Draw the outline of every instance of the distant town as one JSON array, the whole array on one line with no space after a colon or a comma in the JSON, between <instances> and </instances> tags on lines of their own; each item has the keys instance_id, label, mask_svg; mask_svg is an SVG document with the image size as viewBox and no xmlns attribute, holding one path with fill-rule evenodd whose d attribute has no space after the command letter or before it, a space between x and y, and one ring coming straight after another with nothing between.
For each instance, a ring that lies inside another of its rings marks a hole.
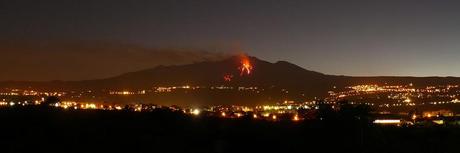
<instances>
[{"instance_id":1,"label":"distant town","mask_svg":"<svg viewBox=\"0 0 460 153\"><path fill-rule=\"evenodd\" d=\"M261 120L279 121L288 120L293 122L317 118L317 112L323 104L335 109L339 109L344 104L356 106L360 105L368 107L374 117L374 124L389 124L398 126L424 124L428 121L435 124L460 124L460 112L456 108L460 106L460 85L450 85L428 86L424 88L417 88L412 84L406 85L361 85L351 86L340 89L335 87L328 92L329 96L321 99L317 98L311 101L296 101L288 99L271 104L252 106L230 105L206 106L195 107L191 106L175 106L177 105L165 106L148 103L133 102L129 103L122 103L102 101L79 101L83 97L90 97L90 99L98 99L109 96L119 96L123 97L170 93L185 92L198 92L201 90L227 90L248 93L257 93L264 92L265 89L258 87L248 87L214 86L209 87L199 86L181 86L153 87L149 89L138 90L134 91L130 90L76 91L41 91L26 89L2 89L0 93L0 107L24 107L34 105L42 105L50 97L55 97L60 100L46 104L57 109L72 110L88 109L112 111L120 111L149 112L158 109L165 109L195 116L215 116L223 118L251 118ZM287 90L283 90L279 92L290 92Z\"/></svg>"}]
</instances>

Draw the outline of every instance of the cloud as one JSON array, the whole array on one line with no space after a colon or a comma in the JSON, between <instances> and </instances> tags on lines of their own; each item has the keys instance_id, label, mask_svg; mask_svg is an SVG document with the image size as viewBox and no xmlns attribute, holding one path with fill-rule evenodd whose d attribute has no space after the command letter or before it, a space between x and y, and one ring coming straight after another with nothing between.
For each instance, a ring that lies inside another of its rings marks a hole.
<instances>
[{"instance_id":1,"label":"cloud","mask_svg":"<svg viewBox=\"0 0 460 153\"><path fill-rule=\"evenodd\" d=\"M126 72L130 72L154 67L160 65L176 65L187 64L195 62L215 60L221 60L231 55L227 52L209 51L201 49L167 48L152 48L130 44L99 42L49 42L45 43L31 42L24 43L12 42L2 42L0 48L2 55L0 58L0 67L1 73L0 80L30 80L34 81L55 80L73 80L94 79L115 76Z\"/></svg>"}]
</instances>

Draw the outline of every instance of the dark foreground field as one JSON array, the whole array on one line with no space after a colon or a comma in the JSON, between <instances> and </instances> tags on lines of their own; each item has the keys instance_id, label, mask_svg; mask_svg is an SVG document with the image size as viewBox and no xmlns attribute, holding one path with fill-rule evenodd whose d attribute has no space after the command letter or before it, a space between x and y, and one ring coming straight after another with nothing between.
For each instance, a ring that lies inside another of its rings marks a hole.
<instances>
[{"instance_id":1,"label":"dark foreground field","mask_svg":"<svg viewBox=\"0 0 460 153\"><path fill-rule=\"evenodd\" d=\"M148 152L219 153L234 152L238 153L253 152L277 152L282 153L305 152L343 152L348 153L371 152L409 152L426 153L460 152L460 129L449 127L413 128L389 127L377 127L369 125L344 121L334 121L282 122L256 121L249 119L223 119L199 116L186 116L182 114L165 111L160 111L147 113L83 110L50 110L34 108L0 109L1 132L0 141L0 153L24 152L65 153L69 152L82 153L121 152L127 153Z\"/></svg>"}]
</instances>

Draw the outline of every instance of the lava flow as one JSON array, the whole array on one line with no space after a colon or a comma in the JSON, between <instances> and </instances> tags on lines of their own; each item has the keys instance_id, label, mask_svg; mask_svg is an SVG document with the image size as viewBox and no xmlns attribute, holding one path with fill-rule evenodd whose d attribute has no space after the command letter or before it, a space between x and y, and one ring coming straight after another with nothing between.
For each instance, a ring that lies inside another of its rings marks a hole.
<instances>
[{"instance_id":1,"label":"lava flow","mask_svg":"<svg viewBox=\"0 0 460 153\"><path fill-rule=\"evenodd\" d=\"M229 82L232 80L233 76L233 75L228 74L224 76L224 81Z\"/></svg>"},{"instance_id":2,"label":"lava flow","mask_svg":"<svg viewBox=\"0 0 460 153\"><path fill-rule=\"evenodd\" d=\"M253 69L253 67L250 62L249 58L246 56L242 56L241 62L241 66L239 67L240 71L240 76L241 76L245 75L243 74L250 75Z\"/></svg>"}]
</instances>

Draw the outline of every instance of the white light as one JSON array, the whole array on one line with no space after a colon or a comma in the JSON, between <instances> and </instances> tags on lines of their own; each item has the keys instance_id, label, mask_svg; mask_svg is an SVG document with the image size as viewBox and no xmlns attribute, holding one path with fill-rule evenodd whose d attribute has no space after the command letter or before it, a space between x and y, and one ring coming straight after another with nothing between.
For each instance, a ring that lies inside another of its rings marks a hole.
<instances>
[{"instance_id":1,"label":"white light","mask_svg":"<svg viewBox=\"0 0 460 153\"><path fill-rule=\"evenodd\" d=\"M387 119L382 119L380 120L378 119L374 121L374 123L379 124L397 124L401 123L401 120L397 120Z\"/></svg>"}]
</instances>

